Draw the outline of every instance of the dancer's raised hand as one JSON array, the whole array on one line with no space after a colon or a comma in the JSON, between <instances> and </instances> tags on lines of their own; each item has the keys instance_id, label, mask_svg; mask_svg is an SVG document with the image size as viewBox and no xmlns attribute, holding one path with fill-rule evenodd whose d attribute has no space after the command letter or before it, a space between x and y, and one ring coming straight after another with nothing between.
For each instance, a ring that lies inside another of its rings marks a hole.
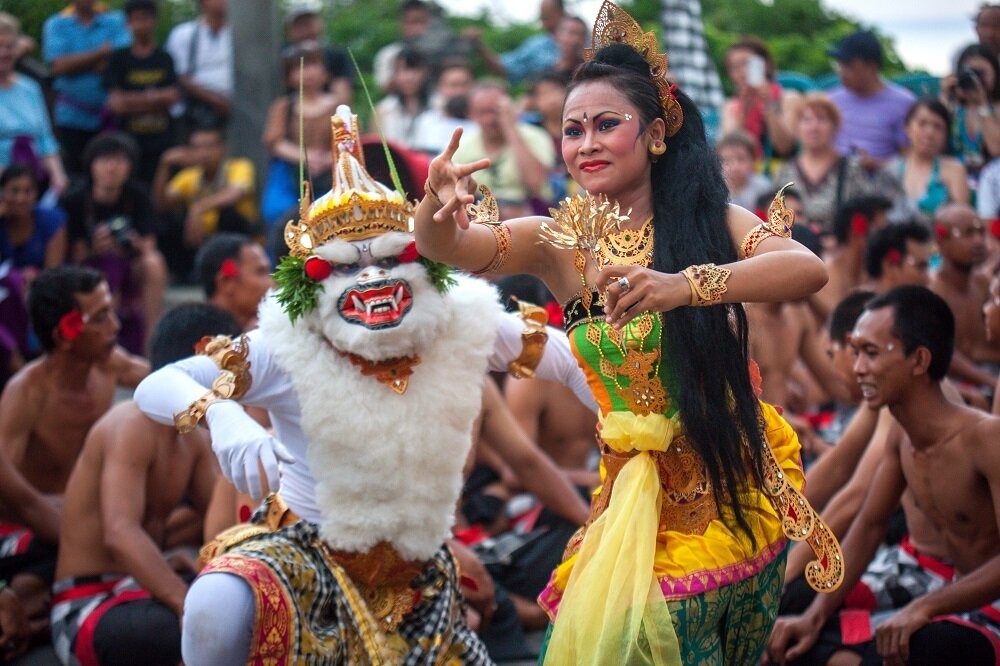
<instances>
[{"instance_id":1,"label":"dancer's raised hand","mask_svg":"<svg viewBox=\"0 0 1000 666\"><path fill-rule=\"evenodd\" d=\"M425 197L436 199L440 207L433 216L435 222L440 223L451 220L462 229L467 229L470 223L465 208L467 204L473 203L476 184L472 177L475 172L487 168L490 164L489 159L484 158L468 164L456 164L452 161L459 144L463 129L459 127L453 133L450 141L445 150L431 161L425 189Z\"/></svg>"}]
</instances>

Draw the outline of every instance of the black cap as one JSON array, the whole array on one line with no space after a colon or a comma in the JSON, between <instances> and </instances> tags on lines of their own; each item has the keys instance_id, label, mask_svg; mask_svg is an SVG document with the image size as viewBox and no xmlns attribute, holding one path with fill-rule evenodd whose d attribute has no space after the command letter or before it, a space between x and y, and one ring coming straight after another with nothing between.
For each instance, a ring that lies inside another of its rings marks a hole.
<instances>
[{"instance_id":1,"label":"black cap","mask_svg":"<svg viewBox=\"0 0 1000 666\"><path fill-rule=\"evenodd\" d=\"M123 9L126 15L127 15L134 11L147 11L154 14L157 14L157 4L156 0L128 0L125 4Z\"/></svg>"},{"instance_id":2,"label":"black cap","mask_svg":"<svg viewBox=\"0 0 1000 666\"><path fill-rule=\"evenodd\" d=\"M828 55L841 62L857 59L881 65L883 57L882 48L874 33L870 31L858 31L846 37L835 46L827 51Z\"/></svg>"}]
</instances>

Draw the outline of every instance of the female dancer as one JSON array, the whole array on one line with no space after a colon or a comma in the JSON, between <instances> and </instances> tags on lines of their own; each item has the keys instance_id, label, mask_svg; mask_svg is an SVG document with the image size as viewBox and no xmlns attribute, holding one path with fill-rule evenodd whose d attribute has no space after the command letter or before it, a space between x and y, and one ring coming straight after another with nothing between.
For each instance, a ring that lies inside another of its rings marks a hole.
<instances>
[{"instance_id":1,"label":"female dancer","mask_svg":"<svg viewBox=\"0 0 1000 666\"><path fill-rule=\"evenodd\" d=\"M569 337L599 405L603 487L595 493L589 522L572 540L540 602L554 620L545 658L545 664L680 663L752 664L759 658L774 618L780 593L786 536L806 537L822 556L813 565L811 581L818 587L835 587L842 573L837 544L792 486L801 486L797 438L775 410L755 398L747 354L747 321L741 302L797 300L819 289L827 278L822 262L790 238L786 225L761 222L746 210L729 206L721 171L706 141L702 121L691 100L664 81L665 57L656 53L655 39L615 5L605 1L594 29L594 49L576 73L564 107L562 154L570 174L589 195L565 204L555 220L531 216L495 224L470 224L464 206L472 202L472 174L489 164L486 160L460 166L451 161L461 132L431 165L425 196L416 211L416 239L421 255L479 273L533 273L564 303ZM616 231L600 220L615 221L614 206L629 214ZM541 241L542 236L563 240L560 247Z\"/></svg>"}]
</instances>

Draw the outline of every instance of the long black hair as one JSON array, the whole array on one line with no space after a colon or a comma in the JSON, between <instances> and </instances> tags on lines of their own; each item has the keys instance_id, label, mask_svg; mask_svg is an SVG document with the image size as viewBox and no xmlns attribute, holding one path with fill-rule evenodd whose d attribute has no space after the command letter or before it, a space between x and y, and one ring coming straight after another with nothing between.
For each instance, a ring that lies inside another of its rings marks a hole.
<instances>
[{"instance_id":1,"label":"long black hair","mask_svg":"<svg viewBox=\"0 0 1000 666\"><path fill-rule=\"evenodd\" d=\"M675 388L671 395L690 443L704 461L720 516L725 520L730 516L757 546L738 499L751 483L763 489L763 461L767 444L762 429L760 409L749 377L748 324L745 310L739 303L704 307L682 307L664 313L661 353L673 375ZM693 264L735 262L739 258L727 226L728 192L717 157L707 141L701 116L694 103L679 90L675 93L685 116L679 132L665 139L667 150L653 165L651 171L655 242L652 268L663 273L676 273ZM650 78L648 65L630 46L614 44L600 49L592 60L584 63L575 71L570 90L582 83L603 80L622 92L639 111L644 127L664 116L657 88Z\"/></svg>"}]
</instances>

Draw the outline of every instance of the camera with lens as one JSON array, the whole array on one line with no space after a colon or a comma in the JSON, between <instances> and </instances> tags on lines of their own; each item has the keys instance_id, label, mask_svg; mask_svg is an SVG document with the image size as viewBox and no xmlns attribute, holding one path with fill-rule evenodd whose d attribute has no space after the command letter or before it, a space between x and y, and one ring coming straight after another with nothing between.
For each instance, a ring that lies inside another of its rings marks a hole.
<instances>
[{"instance_id":1,"label":"camera with lens","mask_svg":"<svg viewBox=\"0 0 1000 666\"><path fill-rule=\"evenodd\" d=\"M979 75L975 69L964 67L959 70L957 74L956 82L959 89L967 91L973 91L977 90L980 79Z\"/></svg>"},{"instance_id":2,"label":"camera with lens","mask_svg":"<svg viewBox=\"0 0 1000 666\"><path fill-rule=\"evenodd\" d=\"M134 245L132 239L132 233L133 225L130 217L123 215L112 218L106 222L107 226L112 237L118 246L129 256L133 256L137 253L137 249Z\"/></svg>"}]
</instances>

